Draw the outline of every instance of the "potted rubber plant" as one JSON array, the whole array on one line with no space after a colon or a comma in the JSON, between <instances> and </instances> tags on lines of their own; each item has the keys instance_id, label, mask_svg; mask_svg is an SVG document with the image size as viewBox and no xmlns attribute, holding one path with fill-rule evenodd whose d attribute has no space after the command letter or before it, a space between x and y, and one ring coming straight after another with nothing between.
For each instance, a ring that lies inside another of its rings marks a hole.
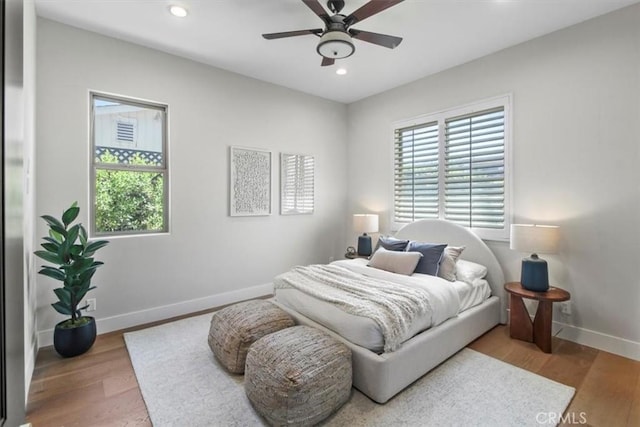
<instances>
[{"instance_id":1,"label":"potted rubber plant","mask_svg":"<svg viewBox=\"0 0 640 427\"><path fill-rule=\"evenodd\" d=\"M42 250L35 251L34 255L54 265L44 265L38 273L56 280L62 282L62 286L53 290L59 300L51 305L57 312L71 317L55 325L54 333L54 347L61 356L70 357L79 355L90 349L96 339L96 326L95 319L90 316L83 316L81 311L86 309L88 305L80 307L81 302L87 293L96 287L91 285L92 279L96 271L103 263L94 259L94 253L108 244L106 240L89 241L86 230L80 223L73 224L80 211L76 201L62 215L60 219L47 215L41 217L47 224L49 228L48 236L43 237Z\"/></svg>"}]
</instances>

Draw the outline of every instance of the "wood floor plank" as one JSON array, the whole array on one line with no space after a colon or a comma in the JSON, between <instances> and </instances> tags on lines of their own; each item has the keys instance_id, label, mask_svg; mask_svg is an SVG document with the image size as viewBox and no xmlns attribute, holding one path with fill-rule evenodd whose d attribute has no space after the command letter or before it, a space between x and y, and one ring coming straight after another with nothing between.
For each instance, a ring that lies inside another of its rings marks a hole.
<instances>
[{"instance_id":1,"label":"wood floor plank","mask_svg":"<svg viewBox=\"0 0 640 427\"><path fill-rule=\"evenodd\" d=\"M36 401L29 400L27 408L27 421L32 423L33 427L58 425L68 427L72 425L76 422L72 414L83 411L87 413L92 411L95 405L99 404L105 400L102 383L98 382L84 387L79 387L72 392L57 394L51 396L47 399Z\"/></svg>"},{"instance_id":2,"label":"wood floor plank","mask_svg":"<svg viewBox=\"0 0 640 427\"><path fill-rule=\"evenodd\" d=\"M639 377L636 385L635 392L632 398L632 405L627 423L627 427L635 427L640 426L640 377Z\"/></svg>"},{"instance_id":3,"label":"wood floor plank","mask_svg":"<svg viewBox=\"0 0 640 427\"><path fill-rule=\"evenodd\" d=\"M635 361L603 351L599 351L567 411L568 413L585 414L588 424L596 426L608 426L613 427L626 426L632 407L632 400L636 391L638 380L640 376L640 362Z\"/></svg>"},{"instance_id":4,"label":"wood floor plank","mask_svg":"<svg viewBox=\"0 0 640 427\"><path fill-rule=\"evenodd\" d=\"M543 366L535 372L550 379L578 389L582 383L598 353L598 350L592 348L568 341L555 338L553 352Z\"/></svg>"},{"instance_id":5,"label":"wood floor plank","mask_svg":"<svg viewBox=\"0 0 640 427\"><path fill-rule=\"evenodd\" d=\"M38 378L43 377L51 377L77 371L82 369L93 368L103 363L111 361L113 358L120 350L116 349L102 351L99 345L95 346L85 354L71 358L63 358L56 356L57 360L53 361L49 361L43 366L39 366L39 360L36 361L36 367L34 370L34 377ZM47 353L56 352L51 347L42 350Z\"/></svg>"},{"instance_id":6,"label":"wood floor plank","mask_svg":"<svg viewBox=\"0 0 640 427\"><path fill-rule=\"evenodd\" d=\"M508 329L504 326L497 326L486 333L471 343L470 343L468 347L475 350L500 360L503 360L510 353L515 341L510 339Z\"/></svg>"},{"instance_id":7,"label":"wood floor plank","mask_svg":"<svg viewBox=\"0 0 640 427\"><path fill-rule=\"evenodd\" d=\"M69 359L60 358L51 347L39 350L30 391L26 419L36 427L62 426L67 427L122 426L149 427L151 423L123 339L123 330L99 336L93 348L84 355ZM535 344L510 339L508 327L500 325L489 331L468 346L487 355L576 388L576 395L565 414L570 420L580 421L580 411L586 412L587 426L640 426L640 363L578 344L554 338L552 354L543 353ZM133 331L174 320L170 320L127 329Z\"/></svg>"},{"instance_id":8,"label":"wood floor plank","mask_svg":"<svg viewBox=\"0 0 640 427\"><path fill-rule=\"evenodd\" d=\"M133 372L122 372L122 373L109 376L109 377L104 379L103 383L104 395L108 398L139 387L137 380Z\"/></svg>"},{"instance_id":9,"label":"wood floor plank","mask_svg":"<svg viewBox=\"0 0 640 427\"><path fill-rule=\"evenodd\" d=\"M526 370L537 373L547 362L551 356L550 354L540 351L536 344L517 340L512 340L510 350L502 360L505 362Z\"/></svg>"},{"instance_id":10,"label":"wood floor plank","mask_svg":"<svg viewBox=\"0 0 640 427\"><path fill-rule=\"evenodd\" d=\"M73 369L68 362L64 364L64 368L56 369L50 369L45 377L40 375L31 382L38 386L30 392L30 400L34 402L45 399L52 395L72 392L77 388L101 382L104 378L108 378L114 372L126 369L130 369L130 363L126 357L117 357L117 352L122 353L122 349L103 353L103 357L99 363L89 365L85 364L79 365L77 369Z\"/></svg>"}]
</instances>

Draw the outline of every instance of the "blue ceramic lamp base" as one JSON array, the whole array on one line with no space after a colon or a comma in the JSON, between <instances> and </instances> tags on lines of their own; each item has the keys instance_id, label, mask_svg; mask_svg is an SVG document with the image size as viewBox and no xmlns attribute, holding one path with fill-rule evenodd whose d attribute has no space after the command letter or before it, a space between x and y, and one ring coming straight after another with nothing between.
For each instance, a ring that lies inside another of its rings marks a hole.
<instances>
[{"instance_id":1,"label":"blue ceramic lamp base","mask_svg":"<svg viewBox=\"0 0 640 427\"><path fill-rule=\"evenodd\" d=\"M538 292L545 292L549 289L548 274L548 269L547 262L543 259L539 258L537 254L533 253L529 258L524 258L522 261L521 278L520 282L523 287L528 290Z\"/></svg>"},{"instance_id":2,"label":"blue ceramic lamp base","mask_svg":"<svg viewBox=\"0 0 640 427\"><path fill-rule=\"evenodd\" d=\"M371 237L365 233L361 236L359 236L358 241L358 247L357 251L359 256L370 256L372 253L372 244Z\"/></svg>"}]
</instances>

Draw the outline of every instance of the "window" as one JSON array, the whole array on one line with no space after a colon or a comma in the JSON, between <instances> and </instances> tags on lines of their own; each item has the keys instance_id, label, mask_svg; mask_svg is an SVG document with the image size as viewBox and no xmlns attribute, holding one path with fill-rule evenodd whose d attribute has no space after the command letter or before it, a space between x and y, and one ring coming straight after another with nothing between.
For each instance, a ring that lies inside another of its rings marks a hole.
<instances>
[{"instance_id":1,"label":"window","mask_svg":"<svg viewBox=\"0 0 640 427\"><path fill-rule=\"evenodd\" d=\"M394 125L394 203L393 222L397 228L405 223L424 218L436 218L445 219L473 229L481 238L497 240L507 239L509 230L509 194L508 189L510 96L505 96L469 106L421 117Z\"/></svg>"},{"instance_id":2,"label":"window","mask_svg":"<svg viewBox=\"0 0 640 427\"><path fill-rule=\"evenodd\" d=\"M167 106L107 95L91 93L91 104L92 184L91 189L92 202L91 221L91 235L111 235L168 232L168 178L167 155Z\"/></svg>"}]
</instances>

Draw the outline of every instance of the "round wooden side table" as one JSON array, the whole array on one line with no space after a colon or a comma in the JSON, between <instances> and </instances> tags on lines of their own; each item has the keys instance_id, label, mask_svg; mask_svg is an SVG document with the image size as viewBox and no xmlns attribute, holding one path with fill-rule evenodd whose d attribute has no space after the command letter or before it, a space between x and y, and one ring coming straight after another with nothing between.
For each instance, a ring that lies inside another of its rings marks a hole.
<instances>
[{"instance_id":1,"label":"round wooden side table","mask_svg":"<svg viewBox=\"0 0 640 427\"><path fill-rule=\"evenodd\" d=\"M510 314L509 325L511 338L513 338L535 343L540 349L546 353L551 353L552 348L551 325L552 327L553 303L570 300L570 293L560 288L555 287L551 287L545 292L538 292L527 290L518 282L509 282L504 285L504 289L510 294ZM530 299L538 301L538 307L533 322L532 322L524 303L523 298Z\"/></svg>"}]
</instances>

